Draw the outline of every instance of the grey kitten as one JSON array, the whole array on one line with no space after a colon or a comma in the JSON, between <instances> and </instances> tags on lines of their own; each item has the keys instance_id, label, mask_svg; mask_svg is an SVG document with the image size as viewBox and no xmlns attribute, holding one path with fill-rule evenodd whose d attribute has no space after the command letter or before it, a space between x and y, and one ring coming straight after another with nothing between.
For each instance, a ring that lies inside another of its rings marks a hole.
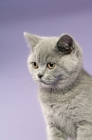
<instances>
[{"instance_id":1,"label":"grey kitten","mask_svg":"<svg viewBox=\"0 0 92 140\"><path fill-rule=\"evenodd\" d=\"M47 132L48 138L48 140L65 140L69 137L75 140L92 140L92 78L83 68L82 55L82 51L80 47L76 41L69 35L68 34L64 34L60 37L41 37L27 33L23 33L26 39L29 46L31 46L31 52L28 58L28 66L29 70L32 75L33 79L38 82L39 86L39 98L43 112L46 123Z\"/></svg>"}]
</instances>

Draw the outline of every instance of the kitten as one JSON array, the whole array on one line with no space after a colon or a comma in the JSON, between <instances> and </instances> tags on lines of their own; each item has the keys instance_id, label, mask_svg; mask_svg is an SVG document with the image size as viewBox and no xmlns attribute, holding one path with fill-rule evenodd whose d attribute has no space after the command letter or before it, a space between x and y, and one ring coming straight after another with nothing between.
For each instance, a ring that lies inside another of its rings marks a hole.
<instances>
[{"instance_id":1,"label":"kitten","mask_svg":"<svg viewBox=\"0 0 92 140\"><path fill-rule=\"evenodd\" d=\"M60 37L41 37L27 33L25 31L24 35L26 39L29 46L31 46L31 52L28 58L28 66L29 70L32 75L33 79L38 82L39 86L39 98L43 112L46 123L47 132L48 138L48 140L67 140L68 136L75 140L92 140L92 77L83 69L82 52L81 48L80 47L76 41L69 35L68 34L64 34Z\"/></svg>"}]
</instances>

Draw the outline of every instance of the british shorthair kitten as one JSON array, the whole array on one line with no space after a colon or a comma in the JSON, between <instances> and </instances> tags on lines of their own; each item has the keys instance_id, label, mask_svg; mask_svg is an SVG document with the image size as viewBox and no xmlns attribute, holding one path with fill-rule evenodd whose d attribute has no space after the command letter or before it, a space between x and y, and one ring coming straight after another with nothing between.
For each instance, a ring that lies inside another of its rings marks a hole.
<instances>
[{"instance_id":1,"label":"british shorthair kitten","mask_svg":"<svg viewBox=\"0 0 92 140\"><path fill-rule=\"evenodd\" d=\"M37 81L39 89L39 98L40 102L43 112L46 123L47 134L48 136L48 140L67 140L68 136L74 140L92 140L92 76L89 75L83 68L82 55L82 51L80 47L76 41L69 35L67 34L63 34L62 36L58 37L42 37L30 34L26 32L25 31L24 36L26 38L27 42L31 49L31 52L29 56L27 61L29 70L32 75L33 79L33 80Z\"/></svg>"}]
</instances>

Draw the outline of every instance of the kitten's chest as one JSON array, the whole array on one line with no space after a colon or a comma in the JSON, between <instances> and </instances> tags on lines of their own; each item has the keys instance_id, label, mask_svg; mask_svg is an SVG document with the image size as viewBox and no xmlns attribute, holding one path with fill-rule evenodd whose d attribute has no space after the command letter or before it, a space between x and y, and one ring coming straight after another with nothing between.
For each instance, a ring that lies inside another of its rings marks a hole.
<instances>
[{"instance_id":1,"label":"kitten's chest","mask_svg":"<svg viewBox=\"0 0 92 140\"><path fill-rule=\"evenodd\" d=\"M73 111L72 107L72 103L74 96L73 98L73 95L71 99L70 94L66 95L57 94L58 95L51 94L53 95L46 93L48 94L44 94L40 96L40 100L41 102L44 114L47 124L48 124L48 122L52 124L56 127L66 132L67 134L68 135L74 137L75 135L75 116L73 116L74 109Z\"/></svg>"},{"instance_id":2,"label":"kitten's chest","mask_svg":"<svg viewBox=\"0 0 92 140\"><path fill-rule=\"evenodd\" d=\"M60 129L60 130L65 131L66 134L72 137L75 137L75 123L71 116L71 114L69 110L69 104L63 104L65 103L61 104L62 105L58 104L57 105L53 104L55 105L47 104L47 106L46 110L47 116L48 121L49 121L55 126Z\"/></svg>"}]
</instances>

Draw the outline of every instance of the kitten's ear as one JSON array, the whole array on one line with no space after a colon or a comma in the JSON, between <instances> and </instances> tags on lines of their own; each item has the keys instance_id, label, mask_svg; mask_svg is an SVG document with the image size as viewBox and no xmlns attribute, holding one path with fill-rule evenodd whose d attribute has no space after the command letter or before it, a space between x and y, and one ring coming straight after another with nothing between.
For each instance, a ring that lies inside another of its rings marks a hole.
<instances>
[{"instance_id":1,"label":"kitten's ear","mask_svg":"<svg viewBox=\"0 0 92 140\"><path fill-rule=\"evenodd\" d=\"M61 52L64 54L70 54L73 50L74 49L73 44L73 40L71 36L67 35L62 35L56 45L56 48Z\"/></svg>"},{"instance_id":2,"label":"kitten's ear","mask_svg":"<svg viewBox=\"0 0 92 140\"><path fill-rule=\"evenodd\" d=\"M41 38L35 35L29 34L28 32L24 32L24 38L26 39L28 46L33 48L34 47L37 45L40 39Z\"/></svg>"}]
</instances>

